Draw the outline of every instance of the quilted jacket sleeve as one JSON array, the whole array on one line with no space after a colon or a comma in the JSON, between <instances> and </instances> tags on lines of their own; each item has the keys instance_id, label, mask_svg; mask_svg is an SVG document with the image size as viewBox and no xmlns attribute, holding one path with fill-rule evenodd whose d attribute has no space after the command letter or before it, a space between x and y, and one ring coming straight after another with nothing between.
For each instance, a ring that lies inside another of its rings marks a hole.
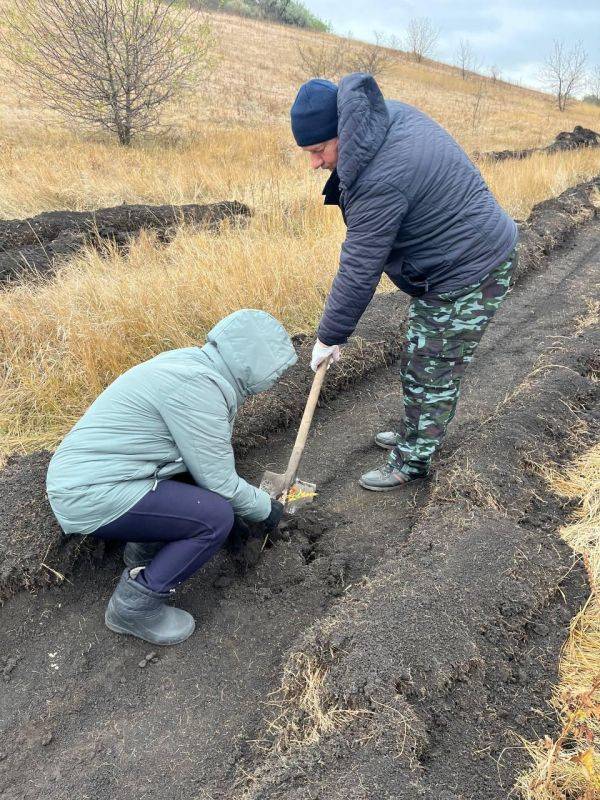
<instances>
[{"instance_id":1,"label":"quilted jacket sleeve","mask_svg":"<svg viewBox=\"0 0 600 800\"><path fill-rule=\"evenodd\" d=\"M222 496L230 501L235 513L251 521L261 521L267 518L271 509L271 502L268 494L248 483L237 474L231 440L231 427L227 402L218 385L208 378L199 387L197 382L185 384L165 400L162 411L165 422L180 452L184 463L198 485Z\"/></svg>"},{"instance_id":2,"label":"quilted jacket sleeve","mask_svg":"<svg viewBox=\"0 0 600 800\"><path fill-rule=\"evenodd\" d=\"M318 338L326 345L343 344L353 332L360 318L372 298L407 209L407 199L399 189L383 182L361 183L347 198L344 205L347 228L347 234L341 250L340 265L332 285L318 330Z\"/></svg>"}]
</instances>

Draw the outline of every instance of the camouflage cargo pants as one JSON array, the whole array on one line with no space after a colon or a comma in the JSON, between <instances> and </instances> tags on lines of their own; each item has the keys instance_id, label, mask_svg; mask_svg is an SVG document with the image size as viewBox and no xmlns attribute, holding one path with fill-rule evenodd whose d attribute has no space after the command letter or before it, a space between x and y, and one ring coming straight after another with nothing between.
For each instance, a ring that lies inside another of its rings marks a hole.
<instances>
[{"instance_id":1,"label":"camouflage cargo pants","mask_svg":"<svg viewBox=\"0 0 600 800\"><path fill-rule=\"evenodd\" d=\"M390 454L389 461L397 470L411 477L427 474L433 454L439 447L454 416L460 392L461 379L488 324L506 296L516 256L513 252L510 259L493 270L482 282L424 300L413 298L409 310L407 340L401 363L401 375L404 397L404 420L397 437L397 445Z\"/></svg>"}]
</instances>

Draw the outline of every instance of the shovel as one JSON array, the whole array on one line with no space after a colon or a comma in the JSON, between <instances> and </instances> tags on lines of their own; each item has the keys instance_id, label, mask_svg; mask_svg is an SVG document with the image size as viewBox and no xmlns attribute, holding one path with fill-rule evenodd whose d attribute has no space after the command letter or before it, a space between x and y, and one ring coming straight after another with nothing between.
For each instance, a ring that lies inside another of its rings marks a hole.
<instances>
[{"instance_id":1,"label":"shovel","mask_svg":"<svg viewBox=\"0 0 600 800\"><path fill-rule=\"evenodd\" d=\"M269 471L265 471L260 484L260 488L267 492L271 497L283 503L288 514L294 514L298 508L313 501L316 494L316 484L297 479L297 471L301 460L313 417L330 359L330 357L320 364L316 371L286 472L282 474Z\"/></svg>"}]
</instances>

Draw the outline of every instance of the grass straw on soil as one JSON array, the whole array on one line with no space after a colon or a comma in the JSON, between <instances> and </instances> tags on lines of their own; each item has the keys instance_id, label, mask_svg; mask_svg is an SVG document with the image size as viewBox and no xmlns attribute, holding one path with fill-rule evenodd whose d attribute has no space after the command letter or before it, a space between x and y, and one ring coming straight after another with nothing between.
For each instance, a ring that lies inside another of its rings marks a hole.
<instances>
[{"instance_id":1,"label":"grass straw on soil","mask_svg":"<svg viewBox=\"0 0 600 800\"><path fill-rule=\"evenodd\" d=\"M545 472L551 489L562 498L579 503L572 522L561 531L562 537L583 560L588 576L591 593L587 602L571 623L569 637L563 649L559 667L560 682L554 691L552 703L556 711L561 728L556 738L524 743L533 761L530 771L519 778L517 786L524 800L597 800L600 796L600 445L596 445L566 469L547 468Z\"/></svg>"},{"instance_id":2,"label":"grass straw on soil","mask_svg":"<svg viewBox=\"0 0 600 800\"><path fill-rule=\"evenodd\" d=\"M273 738L273 748L275 752L284 753L296 748L316 745L323 736L343 727L358 715L371 713L365 710L344 708L333 702L325 686L328 668L315 657L300 651L291 655L286 662L281 688L273 695L269 705L275 706L280 713L268 723L268 732Z\"/></svg>"}]
</instances>

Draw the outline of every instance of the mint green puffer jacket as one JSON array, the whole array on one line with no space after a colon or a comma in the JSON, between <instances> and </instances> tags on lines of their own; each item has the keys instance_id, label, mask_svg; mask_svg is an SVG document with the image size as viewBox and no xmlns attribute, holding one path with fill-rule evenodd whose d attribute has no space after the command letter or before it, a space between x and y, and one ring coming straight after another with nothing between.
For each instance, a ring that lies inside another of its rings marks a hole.
<instances>
[{"instance_id":1,"label":"mint green puffer jacket","mask_svg":"<svg viewBox=\"0 0 600 800\"><path fill-rule=\"evenodd\" d=\"M235 512L251 521L261 521L270 514L270 498L265 492L251 485L237 475L231 441L234 418L245 398L268 389L297 359L293 345L283 326L267 312L245 309L229 315L211 330L203 347L189 347L165 352L132 368L115 380L94 402L63 440L52 457L47 474L47 494L54 513L65 533L88 534L116 519L132 508L158 481L188 470L199 486L215 492L229 500Z\"/></svg>"}]
</instances>

